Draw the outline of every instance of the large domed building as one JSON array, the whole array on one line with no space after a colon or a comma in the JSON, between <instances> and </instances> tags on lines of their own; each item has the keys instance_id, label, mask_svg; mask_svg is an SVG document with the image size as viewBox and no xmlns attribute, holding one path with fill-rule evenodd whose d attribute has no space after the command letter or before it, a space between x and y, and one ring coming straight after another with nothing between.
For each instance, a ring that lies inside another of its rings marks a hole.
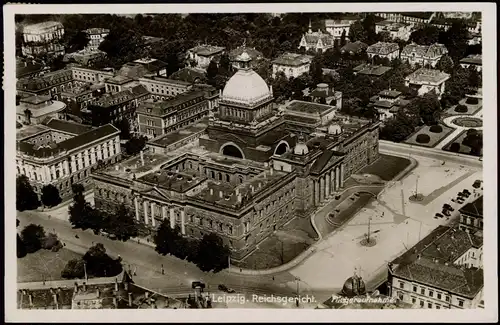
<instances>
[{"instance_id":1,"label":"large domed building","mask_svg":"<svg viewBox=\"0 0 500 325\"><path fill-rule=\"evenodd\" d=\"M366 294L366 287L364 282L362 278L355 274L353 276L348 278L345 282L341 293L343 297L344 296L349 298L358 296L362 296Z\"/></svg>"},{"instance_id":2,"label":"large domed building","mask_svg":"<svg viewBox=\"0 0 500 325\"><path fill-rule=\"evenodd\" d=\"M286 152L292 145L290 135L285 129L279 114L274 108L274 100L272 90L258 73L252 70L251 65L252 60L248 53L244 52L235 59L235 65L238 70L229 80L221 93L218 112L210 122L206 132L208 136L200 139L200 144L209 150L239 158L245 158L249 157L253 160L265 162L274 154L280 145L278 152Z\"/></svg>"}]
</instances>

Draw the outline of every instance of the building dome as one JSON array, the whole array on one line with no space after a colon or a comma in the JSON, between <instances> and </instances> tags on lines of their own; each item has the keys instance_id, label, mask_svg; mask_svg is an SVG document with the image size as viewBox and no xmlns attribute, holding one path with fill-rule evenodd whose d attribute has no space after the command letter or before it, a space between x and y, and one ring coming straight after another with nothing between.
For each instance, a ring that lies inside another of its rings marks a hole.
<instances>
[{"instance_id":1,"label":"building dome","mask_svg":"<svg viewBox=\"0 0 500 325\"><path fill-rule=\"evenodd\" d=\"M365 284L361 277L360 277L355 274L355 275L347 279L344 284L342 291L342 295L346 297L354 297L364 295L366 294L366 289Z\"/></svg>"},{"instance_id":2,"label":"building dome","mask_svg":"<svg viewBox=\"0 0 500 325\"><path fill-rule=\"evenodd\" d=\"M221 101L234 102L246 105L253 105L264 100L272 98L272 92L263 78L254 71L249 68L249 63L251 60L250 56L245 52L244 52L236 58L239 65L239 70L229 80L226 84L222 93Z\"/></svg>"}]
</instances>

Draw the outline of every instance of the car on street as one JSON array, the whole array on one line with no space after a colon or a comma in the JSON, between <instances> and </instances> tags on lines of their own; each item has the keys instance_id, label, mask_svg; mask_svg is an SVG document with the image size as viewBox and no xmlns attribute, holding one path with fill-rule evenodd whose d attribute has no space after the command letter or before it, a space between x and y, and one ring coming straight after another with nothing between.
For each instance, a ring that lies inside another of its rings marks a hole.
<instances>
[{"instance_id":1,"label":"car on street","mask_svg":"<svg viewBox=\"0 0 500 325\"><path fill-rule=\"evenodd\" d=\"M447 204L444 204L443 207L443 209L445 209L450 211L454 211L454 209L451 205Z\"/></svg>"},{"instance_id":2,"label":"car on street","mask_svg":"<svg viewBox=\"0 0 500 325\"><path fill-rule=\"evenodd\" d=\"M219 290L224 292L231 293L235 293L235 290L231 288L230 288L223 284L219 284L218 287Z\"/></svg>"},{"instance_id":3,"label":"car on street","mask_svg":"<svg viewBox=\"0 0 500 325\"><path fill-rule=\"evenodd\" d=\"M462 192L467 195L471 195L471 193L468 189L464 189Z\"/></svg>"},{"instance_id":4,"label":"car on street","mask_svg":"<svg viewBox=\"0 0 500 325\"><path fill-rule=\"evenodd\" d=\"M465 200L461 197L457 197L456 201L460 204L464 203Z\"/></svg>"},{"instance_id":5,"label":"car on street","mask_svg":"<svg viewBox=\"0 0 500 325\"><path fill-rule=\"evenodd\" d=\"M466 194L462 192L458 192L457 196L460 197L464 197L465 195Z\"/></svg>"},{"instance_id":6,"label":"car on street","mask_svg":"<svg viewBox=\"0 0 500 325\"><path fill-rule=\"evenodd\" d=\"M444 216L440 213L436 213L435 216L435 218L443 218Z\"/></svg>"},{"instance_id":7,"label":"car on street","mask_svg":"<svg viewBox=\"0 0 500 325\"><path fill-rule=\"evenodd\" d=\"M445 209L443 209L442 214L444 214L446 216L451 216L450 211L449 211Z\"/></svg>"},{"instance_id":8,"label":"car on street","mask_svg":"<svg viewBox=\"0 0 500 325\"><path fill-rule=\"evenodd\" d=\"M477 189L478 188L482 187L481 186L481 180L475 180L472 186Z\"/></svg>"}]
</instances>

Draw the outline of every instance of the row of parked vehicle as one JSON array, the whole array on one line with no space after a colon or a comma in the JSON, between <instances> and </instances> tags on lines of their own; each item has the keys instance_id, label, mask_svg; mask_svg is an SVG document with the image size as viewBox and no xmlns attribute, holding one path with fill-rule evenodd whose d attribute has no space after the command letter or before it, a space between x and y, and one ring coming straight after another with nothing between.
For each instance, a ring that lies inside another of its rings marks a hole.
<instances>
[{"instance_id":1,"label":"row of parked vehicle","mask_svg":"<svg viewBox=\"0 0 500 325\"><path fill-rule=\"evenodd\" d=\"M436 213L434 219L440 218L444 218L446 216L447 220L451 215L451 211L452 212L455 210L451 205L447 203L443 205L443 208L441 213ZM463 189L462 191L458 193L456 198L450 201L455 202L459 204L463 204L468 197L473 194L467 189ZM482 180L476 180L473 184L473 188L477 188L481 187Z\"/></svg>"}]
</instances>

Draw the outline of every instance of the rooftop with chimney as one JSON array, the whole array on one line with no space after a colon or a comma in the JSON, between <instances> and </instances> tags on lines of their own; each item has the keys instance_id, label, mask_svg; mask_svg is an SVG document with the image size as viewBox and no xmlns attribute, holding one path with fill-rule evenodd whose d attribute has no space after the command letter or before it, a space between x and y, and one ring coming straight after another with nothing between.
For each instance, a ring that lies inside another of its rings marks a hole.
<instances>
[{"instance_id":1,"label":"rooftop with chimney","mask_svg":"<svg viewBox=\"0 0 500 325\"><path fill-rule=\"evenodd\" d=\"M421 68L404 78L411 83L416 84L440 84L444 82L450 78L450 75L444 72L433 69Z\"/></svg>"},{"instance_id":2,"label":"rooftop with chimney","mask_svg":"<svg viewBox=\"0 0 500 325\"><path fill-rule=\"evenodd\" d=\"M462 256L470 250L482 247L483 243L482 238L459 229L445 226L440 226L407 251L392 262L392 272L395 276L448 291L455 294L471 298L475 297L483 287L483 269L474 267L467 267L459 261Z\"/></svg>"}]
</instances>

